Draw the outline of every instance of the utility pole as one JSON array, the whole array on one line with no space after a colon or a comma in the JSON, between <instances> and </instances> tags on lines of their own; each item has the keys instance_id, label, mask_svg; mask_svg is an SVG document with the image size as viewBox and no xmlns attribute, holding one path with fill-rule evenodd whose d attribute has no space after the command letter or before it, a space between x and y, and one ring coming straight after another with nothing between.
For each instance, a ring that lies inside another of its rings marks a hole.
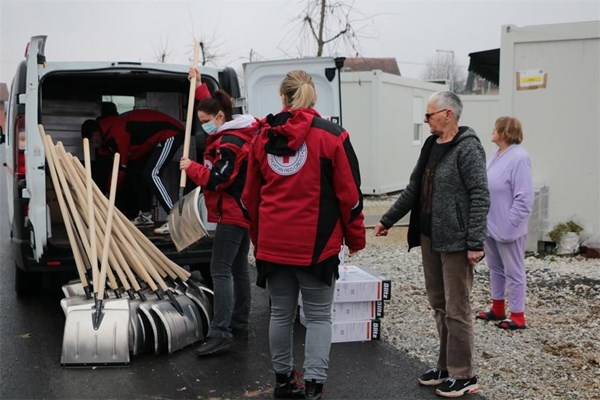
<instances>
[{"instance_id":1,"label":"utility pole","mask_svg":"<svg viewBox=\"0 0 600 400\"><path fill-rule=\"evenodd\" d=\"M454 51L452 50L447 50L437 49L436 52L441 53L446 53L451 55L451 62L447 64L447 82L449 82L449 90L452 91L454 90L454 79L451 75L451 71L453 71L454 67Z\"/></svg>"}]
</instances>

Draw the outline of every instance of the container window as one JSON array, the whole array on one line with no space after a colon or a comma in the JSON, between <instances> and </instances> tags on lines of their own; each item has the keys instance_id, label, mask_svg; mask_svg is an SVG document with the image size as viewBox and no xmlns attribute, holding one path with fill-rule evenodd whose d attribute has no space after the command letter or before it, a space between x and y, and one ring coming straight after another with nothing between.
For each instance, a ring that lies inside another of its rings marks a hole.
<instances>
[{"instance_id":1,"label":"container window","mask_svg":"<svg viewBox=\"0 0 600 400\"><path fill-rule=\"evenodd\" d=\"M413 97L413 111L412 115L413 123L413 135L412 142L413 146L422 146L422 131L424 110L422 97Z\"/></svg>"}]
</instances>

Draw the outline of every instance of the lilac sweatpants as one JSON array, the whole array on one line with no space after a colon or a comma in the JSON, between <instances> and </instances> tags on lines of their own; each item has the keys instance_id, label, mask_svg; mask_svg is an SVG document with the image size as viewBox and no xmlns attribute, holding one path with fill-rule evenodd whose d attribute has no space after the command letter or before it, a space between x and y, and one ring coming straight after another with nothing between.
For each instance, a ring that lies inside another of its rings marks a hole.
<instances>
[{"instance_id":1,"label":"lilac sweatpants","mask_svg":"<svg viewBox=\"0 0 600 400\"><path fill-rule=\"evenodd\" d=\"M526 241L526 236L523 236L511 242L500 242L495 240L488 236L485 240L484 246L488 267L489 265L491 294L493 300L500 300L507 299L509 308L511 312L525 312L526 278L524 259L524 252Z\"/></svg>"}]
</instances>

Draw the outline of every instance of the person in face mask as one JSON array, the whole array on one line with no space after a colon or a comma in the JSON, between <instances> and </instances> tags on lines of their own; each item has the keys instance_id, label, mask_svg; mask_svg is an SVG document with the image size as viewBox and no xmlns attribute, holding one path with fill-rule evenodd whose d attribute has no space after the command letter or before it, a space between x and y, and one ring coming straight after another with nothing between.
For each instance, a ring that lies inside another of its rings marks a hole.
<instances>
[{"instance_id":1,"label":"person in face mask","mask_svg":"<svg viewBox=\"0 0 600 400\"><path fill-rule=\"evenodd\" d=\"M197 352L199 357L223 352L232 347L235 338L244 339L248 337L248 323L251 299L248 260L249 243L248 224L242 212L240 199L245 183L248 153L251 141L258 131L258 121L250 115L232 115L232 99L226 92L220 89L211 94L205 84L201 84L200 73L195 69L190 69L190 77L197 75L198 88L196 92L196 111L204 131L208 136L202 164L192 161L184 156L180 162L180 167L190 179L202 188L208 213L207 221L217 223L213 241L213 249L210 268L214 293L213 317L206 339Z\"/></svg>"}]
</instances>

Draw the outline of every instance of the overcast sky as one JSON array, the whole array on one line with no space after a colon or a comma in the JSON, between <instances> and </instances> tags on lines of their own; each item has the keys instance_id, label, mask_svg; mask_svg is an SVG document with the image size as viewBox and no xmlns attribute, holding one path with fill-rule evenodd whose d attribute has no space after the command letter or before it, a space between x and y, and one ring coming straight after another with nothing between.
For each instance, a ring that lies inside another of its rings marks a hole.
<instances>
[{"instance_id":1,"label":"overcast sky","mask_svg":"<svg viewBox=\"0 0 600 400\"><path fill-rule=\"evenodd\" d=\"M48 61L102 60L133 61L156 61L162 49L167 51L167 62L189 64L194 38L204 41L221 55L216 64L232 66L237 69L252 56L254 60L276 59L315 54L314 47L311 52L301 40L298 18L308 1L288 0L212 0L153 0L104 1L96 0L62 1L57 0L0 0L0 82L10 82L30 36L47 34L46 53ZM441 49L446 54L454 53L457 63L466 67L469 61L467 53L500 47L501 26L510 24L520 26L595 20L600 20L600 0L476 0L468 1L446 0L433 1L429 0L347 0L355 5L351 18L360 38L360 55L366 57L395 57L403 76L420 79L425 64ZM349 48L340 47L327 49L326 55L354 56Z\"/></svg>"}]
</instances>

